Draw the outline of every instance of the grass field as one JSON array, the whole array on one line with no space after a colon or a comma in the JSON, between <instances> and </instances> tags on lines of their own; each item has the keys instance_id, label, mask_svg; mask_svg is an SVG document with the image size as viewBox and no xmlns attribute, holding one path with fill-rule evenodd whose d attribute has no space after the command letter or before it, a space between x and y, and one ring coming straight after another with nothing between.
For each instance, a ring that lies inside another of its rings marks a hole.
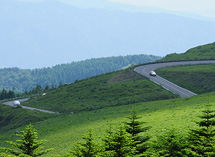
<instances>
[{"instance_id":1,"label":"grass field","mask_svg":"<svg viewBox=\"0 0 215 157\"><path fill-rule=\"evenodd\" d=\"M29 102L23 104L23 105L35 107L49 110L62 113L70 113L72 112L77 113L77 112L94 110L95 105L99 109L112 106L118 106L132 104L140 102L144 102L174 98L178 97L180 96L175 95L152 82L140 75L134 72L132 68L129 69L101 75L75 82L75 83L63 85L57 89L50 92L45 96L41 96L36 98L32 98Z\"/></svg>"},{"instance_id":2,"label":"grass field","mask_svg":"<svg viewBox=\"0 0 215 157\"><path fill-rule=\"evenodd\" d=\"M73 147L74 143L80 139L81 135L87 132L91 127L96 135L101 137L97 139L101 141L101 138L104 134L110 123L115 127L115 126L127 120L125 118L129 115L129 111L134 105L138 111L138 115L142 117L141 121L148 122L144 125L153 127L147 133L153 138L157 135L162 133L162 131L168 128L174 128L181 132L181 133L185 135L189 129L195 127L194 121L197 121L202 109L203 109L205 104L209 102L213 105L214 110L215 108L215 93L210 93L196 96L189 98L180 98L141 103L131 105L108 107L94 111L84 111L73 115L67 114L58 114L54 116L49 114L45 114L50 118L37 122L32 123L39 132L39 138L49 140L44 146L47 148L53 147L56 149L45 156L49 156L54 154L58 154L62 155L69 151ZM4 146L6 144L2 141L10 140L14 140L15 138L13 134L15 130L24 130L24 126L9 131L1 134L0 146ZM26 110L25 113L28 114L40 115L41 113L34 111L30 111Z\"/></svg>"},{"instance_id":3,"label":"grass field","mask_svg":"<svg viewBox=\"0 0 215 157\"><path fill-rule=\"evenodd\" d=\"M213 43L212 43L200 46L195 47L190 49L184 53L178 54L176 53L170 54L160 60L163 61L171 61L188 60L202 60L215 59L215 42Z\"/></svg>"},{"instance_id":4,"label":"grass field","mask_svg":"<svg viewBox=\"0 0 215 157\"><path fill-rule=\"evenodd\" d=\"M215 74L215 65L213 64L209 64L211 65L193 65L179 66L169 67L158 69L156 70L157 74L171 81L176 84L192 91L198 94L204 93L211 92L215 91L215 80L214 82Z\"/></svg>"},{"instance_id":5,"label":"grass field","mask_svg":"<svg viewBox=\"0 0 215 157\"><path fill-rule=\"evenodd\" d=\"M198 117L206 104L210 103L215 110L215 92L203 94L188 98L179 98L143 77L133 72L132 67L125 70L93 77L70 84L64 85L57 89L51 91L45 96L33 97L30 101L23 104L23 105L36 107L61 112L58 114L53 114L43 113L36 111L24 110L20 108L14 108L0 104L0 147L5 146L10 147L3 141L15 140L14 132L17 130L21 131L31 122L39 132L39 139L46 139L45 148L52 148L56 149L43 156L63 155L73 148L75 142L79 141L82 135L86 133L91 128L97 137L97 141L101 142L106 130L110 125L114 128L126 121L131 109L134 107L138 110L138 115L142 117L141 120L146 122L145 126L149 126L153 127L146 133L151 136L151 140L156 138L157 135L161 135L166 129L175 129L185 136L190 129L196 127L195 121L199 121ZM213 75L210 75L215 67L214 65L201 65L197 66L189 66L171 67L163 69L159 69L158 74L168 72L175 78L180 76L188 79L186 81L188 85L192 83L200 85L192 77L199 75L203 80L206 79L204 85L212 81ZM194 86L194 90L200 87ZM73 110L74 114L68 114ZM98 109L94 110L95 105Z\"/></svg>"}]
</instances>

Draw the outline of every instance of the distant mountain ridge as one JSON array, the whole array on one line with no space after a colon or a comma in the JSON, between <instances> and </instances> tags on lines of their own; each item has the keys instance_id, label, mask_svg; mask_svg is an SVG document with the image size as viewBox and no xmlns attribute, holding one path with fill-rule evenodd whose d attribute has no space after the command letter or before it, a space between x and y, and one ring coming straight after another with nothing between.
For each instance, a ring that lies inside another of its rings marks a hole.
<instances>
[{"instance_id":1,"label":"distant mountain ridge","mask_svg":"<svg viewBox=\"0 0 215 157\"><path fill-rule=\"evenodd\" d=\"M0 67L16 67L28 69L39 68L51 66L58 64L67 63L93 58L134 54L152 54L162 56L172 52L182 52L191 47L213 41L215 33L215 23L165 14L139 13L133 13L122 11L113 11L94 9L80 9L61 3L54 1L48 1L41 3L31 3L12 1L0 1L0 17L1 21L0 30L0 36L1 58Z\"/></svg>"}]
</instances>

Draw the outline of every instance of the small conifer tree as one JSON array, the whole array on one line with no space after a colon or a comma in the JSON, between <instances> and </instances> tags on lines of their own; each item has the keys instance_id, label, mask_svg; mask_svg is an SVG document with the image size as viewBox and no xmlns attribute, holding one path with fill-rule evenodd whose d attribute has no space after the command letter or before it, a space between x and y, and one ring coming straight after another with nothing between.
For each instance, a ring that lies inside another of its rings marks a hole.
<instances>
[{"instance_id":1,"label":"small conifer tree","mask_svg":"<svg viewBox=\"0 0 215 157\"><path fill-rule=\"evenodd\" d=\"M197 127L199 128L190 130L189 136L190 146L188 150L189 154L192 156L205 156L209 157L211 156L215 156L215 111L211 109L211 105L207 105L205 110L202 111L203 114L200 116L198 116L202 119L198 122L195 123L199 126Z\"/></svg>"},{"instance_id":2,"label":"small conifer tree","mask_svg":"<svg viewBox=\"0 0 215 157\"><path fill-rule=\"evenodd\" d=\"M15 149L5 148L6 147L0 148L6 152L10 153L16 156L30 156L35 157L40 156L54 149L50 149L42 150L41 149L45 148L40 145L44 144L44 140L37 140L37 137L38 139L36 128L35 130L31 124L30 124L26 127L26 131L21 131L20 134L16 134L16 136L20 137L21 139L15 141L17 142L9 141L6 142L17 148L22 151L19 151ZM2 153L2 155L6 156L10 156L5 153Z\"/></svg>"},{"instance_id":3,"label":"small conifer tree","mask_svg":"<svg viewBox=\"0 0 215 157\"><path fill-rule=\"evenodd\" d=\"M138 152L137 152L138 154L142 153L146 151L148 147L147 148L146 142L150 139L149 136L145 135L146 136L141 136L138 134L143 133L150 129L152 127L143 127L144 122L139 121L140 117L137 116L137 111L135 108L131 111L131 115L128 117L129 121L125 123L126 127L125 125L126 130L130 135L131 133L132 140L134 141L132 145L136 147Z\"/></svg>"},{"instance_id":4,"label":"small conifer tree","mask_svg":"<svg viewBox=\"0 0 215 157\"><path fill-rule=\"evenodd\" d=\"M82 136L82 138L84 141L85 142L81 142L77 143L75 149L67 154L66 156L71 157L69 156L80 157L95 157L99 151L99 146L95 143L93 135L91 128L87 134Z\"/></svg>"},{"instance_id":5,"label":"small conifer tree","mask_svg":"<svg viewBox=\"0 0 215 157\"><path fill-rule=\"evenodd\" d=\"M124 128L125 127L120 126L120 127L115 130L117 131L111 131L111 130L107 132L107 136L106 137L103 141L105 142L105 149L102 156L117 157L122 157L133 156L136 152L136 147L131 144L134 142L131 137L132 136L128 134Z\"/></svg>"},{"instance_id":6,"label":"small conifer tree","mask_svg":"<svg viewBox=\"0 0 215 157\"><path fill-rule=\"evenodd\" d=\"M104 139L103 138L104 144L104 151L108 152L108 154L111 154L112 153L113 155L114 145L112 144L113 140L113 133L115 132L112 131L112 127L111 124L109 130L106 130L106 135Z\"/></svg>"},{"instance_id":7,"label":"small conifer tree","mask_svg":"<svg viewBox=\"0 0 215 157\"><path fill-rule=\"evenodd\" d=\"M186 153L186 147L188 146L188 142L186 142L186 140L183 136L179 134L174 130L167 130L169 131L165 131L164 134L157 136L157 139L151 144L151 148L150 148L147 153L148 155L146 156L154 157L158 157L162 156L169 157L188 157Z\"/></svg>"}]
</instances>

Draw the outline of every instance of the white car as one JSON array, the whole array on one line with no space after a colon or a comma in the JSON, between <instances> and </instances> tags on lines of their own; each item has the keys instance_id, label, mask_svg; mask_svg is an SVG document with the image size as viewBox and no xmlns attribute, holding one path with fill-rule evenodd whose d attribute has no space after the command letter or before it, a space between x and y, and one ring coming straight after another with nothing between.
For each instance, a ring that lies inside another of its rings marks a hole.
<instances>
[{"instance_id":1,"label":"white car","mask_svg":"<svg viewBox=\"0 0 215 157\"><path fill-rule=\"evenodd\" d=\"M13 102L13 105L16 106L21 105L19 101L17 100Z\"/></svg>"},{"instance_id":2,"label":"white car","mask_svg":"<svg viewBox=\"0 0 215 157\"><path fill-rule=\"evenodd\" d=\"M150 76L156 76L156 73L153 71L151 71L150 74Z\"/></svg>"}]
</instances>

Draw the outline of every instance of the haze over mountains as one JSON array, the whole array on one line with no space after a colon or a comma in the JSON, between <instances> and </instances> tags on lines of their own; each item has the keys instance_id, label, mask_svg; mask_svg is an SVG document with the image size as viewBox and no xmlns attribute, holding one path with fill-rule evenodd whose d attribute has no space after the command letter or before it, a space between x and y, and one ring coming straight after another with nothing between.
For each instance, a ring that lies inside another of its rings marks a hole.
<instances>
[{"instance_id":1,"label":"haze over mountains","mask_svg":"<svg viewBox=\"0 0 215 157\"><path fill-rule=\"evenodd\" d=\"M50 66L93 58L134 54L150 54L162 56L175 52L183 52L192 47L199 45L213 42L215 34L215 22L205 21L165 14L146 13L140 12L133 13L124 11L119 11L96 9L80 9L67 4L54 1L47 1L39 3L32 3L13 1L3 1L0 1L0 18L1 22L0 29L0 51L1 57L0 68L5 67L16 67L28 69L31 68L38 68Z\"/></svg>"}]
</instances>

